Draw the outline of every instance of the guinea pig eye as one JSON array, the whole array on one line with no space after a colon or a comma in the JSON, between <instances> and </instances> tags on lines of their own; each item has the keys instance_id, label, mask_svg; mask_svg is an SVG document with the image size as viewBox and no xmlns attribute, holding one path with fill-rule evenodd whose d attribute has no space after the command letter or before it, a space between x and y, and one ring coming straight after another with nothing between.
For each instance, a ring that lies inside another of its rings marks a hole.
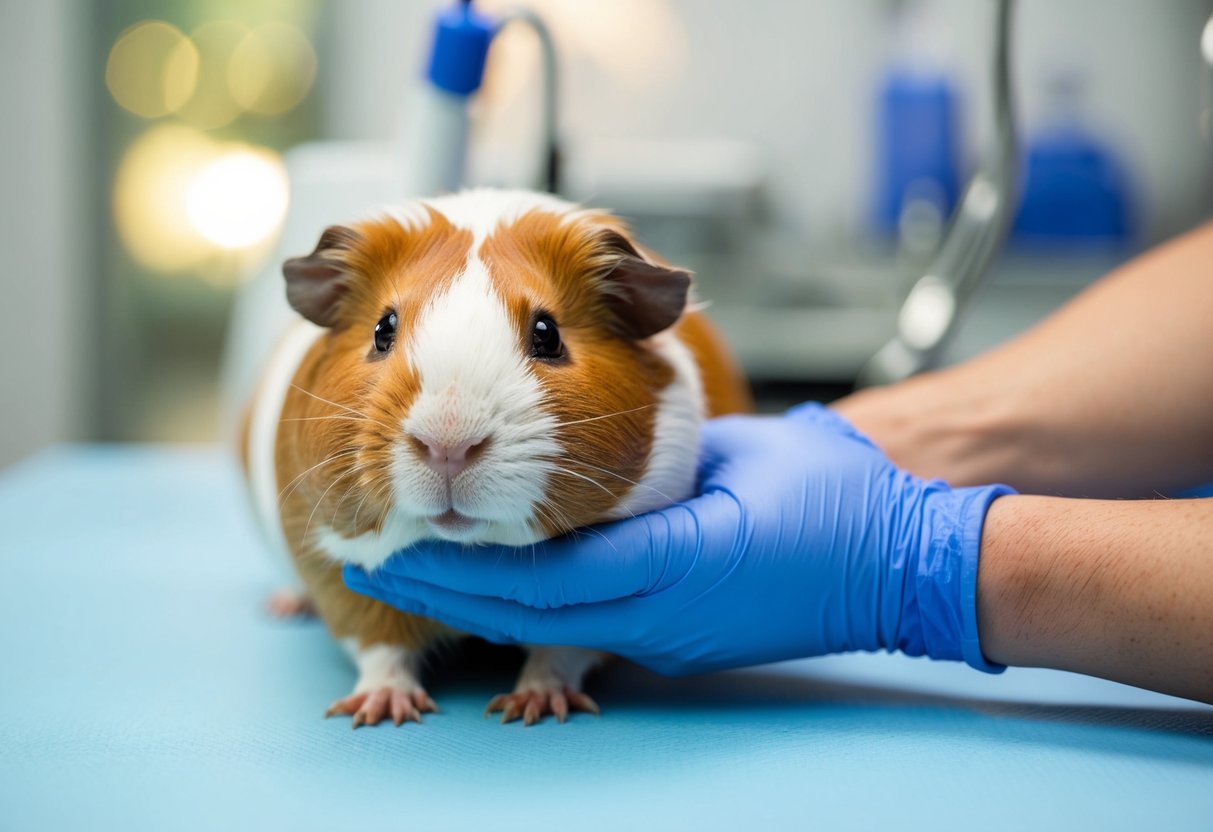
<instances>
[{"instance_id":1,"label":"guinea pig eye","mask_svg":"<svg viewBox=\"0 0 1213 832\"><path fill-rule=\"evenodd\" d=\"M538 358L560 358L563 354L563 347L557 327L551 317L542 314L534 321L532 333L532 356Z\"/></svg>"},{"instance_id":2,"label":"guinea pig eye","mask_svg":"<svg viewBox=\"0 0 1213 832\"><path fill-rule=\"evenodd\" d=\"M398 321L396 312L391 312L379 320L374 331L374 346L377 353L385 353L390 350L395 341Z\"/></svg>"}]
</instances>

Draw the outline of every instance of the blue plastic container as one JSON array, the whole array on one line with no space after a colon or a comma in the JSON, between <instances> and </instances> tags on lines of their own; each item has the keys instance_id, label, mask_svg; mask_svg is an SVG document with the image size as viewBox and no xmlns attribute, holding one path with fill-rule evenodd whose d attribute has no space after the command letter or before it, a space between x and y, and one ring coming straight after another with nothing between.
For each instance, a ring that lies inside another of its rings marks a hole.
<instances>
[{"instance_id":1,"label":"blue plastic container","mask_svg":"<svg viewBox=\"0 0 1213 832\"><path fill-rule=\"evenodd\" d=\"M944 217L950 215L957 201L960 184L960 157L957 96L954 86L946 75L934 72L893 68L887 75L879 95L877 126L876 192L874 218L877 228L886 231L895 231L907 197L932 199Z\"/></svg>"},{"instance_id":2,"label":"blue plastic container","mask_svg":"<svg viewBox=\"0 0 1213 832\"><path fill-rule=\"evenodd\" d=\"M1131 242L1135 235L1135 218L1128 175L1114 154L1097 140L1076 126L1056 128L1031 140L1026 155L1026 176L1020 208L1013 227L1015 242L1040 244L1093 243L1123 244Z\"/></svg>"}]
</instances>

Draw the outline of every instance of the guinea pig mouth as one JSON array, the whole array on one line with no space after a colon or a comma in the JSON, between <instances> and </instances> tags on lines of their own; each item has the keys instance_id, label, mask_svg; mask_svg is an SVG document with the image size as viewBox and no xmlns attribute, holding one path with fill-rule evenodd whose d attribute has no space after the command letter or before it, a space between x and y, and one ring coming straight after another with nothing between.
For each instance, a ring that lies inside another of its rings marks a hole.
<instances>
[{"instance_id":1,"label":"guinea pig mouth","mask_svg":"<svg viewBox=\"0 0 1213 832\"><path fill-rule=\"evenodd\" d=\"M462 535L475 529L483 522L466 516L452 508L434 517L428 518L428 522L435 531L444 535Z\"/></svg>"}]
</instances>

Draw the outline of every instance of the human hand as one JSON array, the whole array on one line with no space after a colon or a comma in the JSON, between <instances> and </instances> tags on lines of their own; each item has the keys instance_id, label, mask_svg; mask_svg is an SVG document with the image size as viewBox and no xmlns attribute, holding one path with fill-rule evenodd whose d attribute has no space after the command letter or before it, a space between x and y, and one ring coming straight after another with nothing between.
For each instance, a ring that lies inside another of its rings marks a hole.
<instances>
[{"instance_id":1,"label":"human hand","mask_svg":"<svg viewBox=\"0 0 1213 832\"><path fill-rule=\"evenodd\" d=\"M842 417L817 405L803 405L780 417L728 417L708 422L703 429L699 496L668 508L521 549L422 544L395 555L373 574L346 566L346 585L408 612L431 617L494 641L584 646L612 652L665 674L699 672L843 651L887 649L944 659L961 659L982 670L998 670L982 657L976 627L976 573L983 521L990 502L1011 490L1003 486L957 489L902 472Z\"/></svg>"}]
</instances>

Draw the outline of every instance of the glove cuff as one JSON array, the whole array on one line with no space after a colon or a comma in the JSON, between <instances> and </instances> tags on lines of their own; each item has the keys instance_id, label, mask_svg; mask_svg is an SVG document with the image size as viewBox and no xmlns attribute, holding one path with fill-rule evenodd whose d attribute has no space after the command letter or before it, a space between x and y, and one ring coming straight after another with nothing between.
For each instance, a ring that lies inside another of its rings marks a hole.
<instances>
[{"instance_id":1,"label":"glove cuff","mask_svg":"<svg viewBox=\"0 0 1213 832\"><path fill-rule=\"evenodd\" d=\"M906 612L911 613L916 609L920 635L917 653L937 659L962 660L975 669L990 673L1001 673L1006 667L987 661L981 650L977 622L976 598L979 557L985 517L991 503L999 497L1016 493L1005 485L952 489L940 482L926 483L922 544L917 565L907 584Z\"/></svg>"}]
</instances>

